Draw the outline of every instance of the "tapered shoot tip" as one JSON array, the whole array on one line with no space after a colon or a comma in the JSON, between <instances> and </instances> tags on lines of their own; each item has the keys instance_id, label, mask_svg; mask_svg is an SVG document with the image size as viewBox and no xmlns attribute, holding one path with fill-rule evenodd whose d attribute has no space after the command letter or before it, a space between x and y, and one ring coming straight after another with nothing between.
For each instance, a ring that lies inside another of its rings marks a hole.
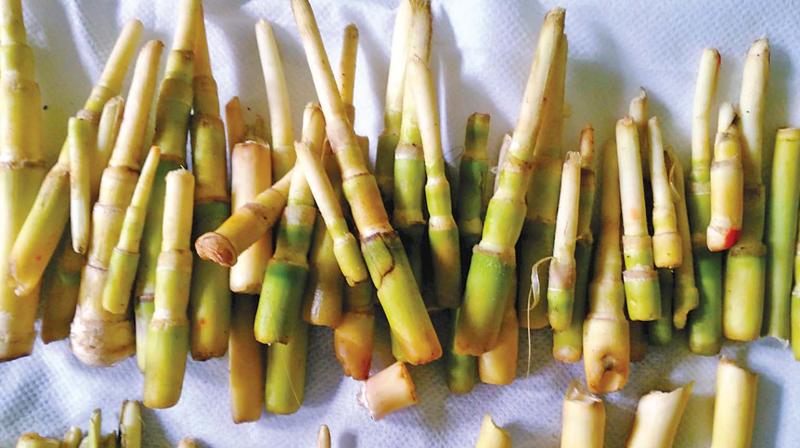
<instances>
[{"instance_id":1,"label":"tapered shoot tip","mask_svg":"<svg viewBox=\"0 0 800 448\"><path fill-rule=\"evenodd\" d=\"M271 23L267 20L263 18L262 18L257 21L257 22L255 26L256 31L262 30L262 31L271 33L272 32L272 28Z\"/></svg>"},{"instance_id":2,"label":"tapered shoot tip","mask_svg":"<svg viewBox=\"0 0 800 448\"><path fill-rule=\"evenodd\" d=\"M547 15L545 20L551 20L563 23L565 18L566 12L565 8L560 7L556 7L548 11Z\"/></svg>"},{"instance_id":3,"label":"tapered shoot tip","mask_svg":"<svg viewBox=\"0 0 800 448\"><path fill-rule=\"evenodd\" d=\"M143 30L143 24L137 17L128 21L125 25L123 29L123 33L127 32L136 33L137 37Z\"/></svg>"},{"instance_id":4,"label":"tapered shoot tip","mask_svg":"<svg viewBox=\"0 0 800 448\"><path fill-rule=\"evenodd\" d=\"M320 427L318 434L317 448L331 448L331 435L328 426L323 424Z\"/></svg>"},{"instance_id":5,"label":"tapered shoot tip","mask_svg":"<svg viewBox=\"0 0 800 448\"><path fill-rule=\"evenodd\" d=\"M721 63L721 56L717 48L707 48L703 50L703 57L713 58L716 62L716 63L718 69Z\"/></svg>"},{"instance_id":6,"label":"tapered shoot tip","mask_svg":"<svg viewBox=\"0 0 800 448\"><path fill-rule=\"evenodd\" d=\"M761 56L764 51L768 57L769 55L769 42L767 37L763 37L758 39L752 43L748 52L749 55L757 56Z\"/></svg>"},{"instance_id":7,"label":"tapered shoot tip","mask_svg":"<svg viewBox=\"0 0 800 448\"><path fill-rule=\"evenodd\" d=\"M345 38L350 39L357 39L359 36L359 31L357 27L354 23L349 23L345 28Z\"/></svg>"},{"instance_id":8,"label":"tapered shoot tip","mask_svg":"<svg viewBox=\"0 0 800 448\"><path fill-rule=\"evenodd\" d=\"M430 10L430 0L410 0L410 3L413 9L421 9Z\"/></svg>"}]
</instances>

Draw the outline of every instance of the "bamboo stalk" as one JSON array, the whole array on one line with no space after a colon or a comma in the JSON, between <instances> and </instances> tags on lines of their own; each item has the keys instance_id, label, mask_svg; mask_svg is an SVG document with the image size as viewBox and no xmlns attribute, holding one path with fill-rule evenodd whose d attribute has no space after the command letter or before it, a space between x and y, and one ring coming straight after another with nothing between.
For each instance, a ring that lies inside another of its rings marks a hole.
<instances>
[{"instance_id":1,"label":"bamboo stalk","mask_svg":"<svg viewBox=\"0 0 800 448\"><path fill-rule=\"evenodd\" d=\"M257 195L266 190L272 184L271 148L262 140L263 136L253 135L246 137L238 97L234 97L226 107L226 114L228 134L228 144L231 148L231 210L236 210L255 199ZM256 294L260 292L267 262L272 257L272 232L265 232L261 237L239 255L237 263L230 268L230 290L236 293ZM242 127L241 132L231 128Z\"/></svg>"},{"instance_id":2,"label":"bamboo stalk","mask_svg":"<svg viewBox=\"0 0 800 448\"><path fill-rule=\"evenodd\" d=\"M341 170L343 190L350 206L362 243L362 251L380 300L395 335L400 338L404 353L411 364L422 364L441 357L441 347L414 281L402 244L389 223L388 218L380 200L380 195L375 179L369 172L351 124L347 120L324 49L316 22L308 0L293 0L292 7L304 46L314 82L327 122L327 134Z\"/></svg>"},{"instance_id":3,"label":"bamboo stalk","mask_svg":"<svg viewBox=\"0 0 800 448\"><path fill-rule=\"evenodd\" d=\"M92 413L90 419L88 432L81 444L82 446L85 442L89 448L100 448L102 443L102 427L101 429L102 417L100 409L95 409Z\"/></svg>"},{"instance_id":4,"label":"bamboo stalk","mask_svg":"<svg viewBox=\"0 0 800 448\"><path fill-rule=\"evenodd\" d=\"M125 314L127 311L138 264L140 243L147 210L147 206L161 152L159 148L154 146L150 151L145 161L124 218L116 245L110 255L106 280L102 293L102 305L105 310L114 314Z\"/></svg>"},{"instance_id":5,"label":"bamboo stalk","mask_svg":"<svg viewBox=\"0 0 800 448\"><path fill-rule=\"evenodd\" d=\"M800 177L800 128L783 128L777 130L771 177L771 185L778 186L769 190L767 230L766 234L768 261L766 292L767 318L767 335L786 341L790 338L791 306L794 252L796 245L798 214L798 205L800 201L800 183L792 181Z\"/></svg>"},{"instance_id":6,"label":"bamboo stalk","mask_svg":"<svg viewBox=\"0 0 800 448\"><path fill-rule=\"evenodd\" d=\"M578 381L572 381L565 394L562 415L561 448L602 448L604 444L604 437L606 417L605 408L602 399L594 395L583 387Z\"/></svg>"},{"instance_id":7,"label":"bamboo stalk","mask_svg":"<svg viewBox=\"0 0 800 448\"><path fill-rule=\"evenodd\" d=\"M411 67L415 58L420 58L425 63L429 62L432 21L429 0L412 0L411 5L411 29L409 38L404 90L403 108L399 139L395 149L394 174L392 224L397 230L407 254L418 287L423 287L423 246L426 222L425 213L426 206L425 201L426 167L419 115L418 98L416 94L420 87L413 82Z\"/></svg>"},{"instance_id":8,"label":"bamboo stalk","mask_svg":"<svg viewBox=\"0 0 800 448\"><path fill-rule=\"evenodd\" d=\"M230 215L230 198L227 186L227 172L225 134L224 125L220 116L217 85L212 73L202 6L195 17L197 21L194 50L193 111L191 122L193 173L196 179L194 220L192 228L193 239L216 228ZM227 350L232 300L229 285L229 269L195 255L192 271L192 280L190 293L191 351L194 360L203 360L223 356Z\"/></svg>"},{"instance_id":9,"label":"bamboo stalk","mask_svg":"<svg viewBox=\"0 0 800 448\"><path fill-rule=\"evenodd\" d=\"M287 344L295 321L301 320L302 298L308 273L308 252L310 248L315 217L317 211L309 184L303 170L295 170L288 196L288 202L279 226L275 252L266 269L255 320L255 333L257 341L267 344L280 343ZM312 103L306 106L304 113L303 128L303 144L308 146L314 157L319 157L324 136L324 119L318 105Z\"/></svg>"},{"instance_id":10,"label":"bamboo stalk","mask_svg":"<svg viewBox=\"0 0 800 448\"><path fill-rule=\"evenodd\" d=\"M186 166L186 154L187 140L190 122L189 118L193 100L193 86L195 55L196 28L198 24L197 15L202 6L200 0L181 0L179 5L178 20L173 39L172 48L167 57L165 76L160 85L156 106L155 127L153 143L163 151L150 199L140 250L140 264L137 274L134 297L134 311L137 323L136 345L139 368L144 369L145 360L147 329L153 313L157 263L161 252L162 224L164 213L165 178L167 173Z\"/></svg>"},{"instance_id":11,"label":"bamboo stalk","mask_svg":"<svg viewBox=\"0 0 800 448\"><path fill-rule=\"evenodd\" d=\"M634 121L630 117L617 121L616 133L622 213L624 234L622 240L625 265L623 276L628 314L631 320L639 320L648 321L658 319L661 315L661 302L657 274L653 267L654 265L652 243L647 226L640 156L639 139Z\"/></svg>"},{"instance_id":12,"label":"bamboo stalk","mask_svg":"<svg viewBox=\"0 0 800 448\"><path fill-rule=\"evenodd\" d=\"M676 207L673 201L673 196L667 173L665 151L663 141L660 121L657 116L648 120L647 129L649 152L649 168L653 199L652 212L653 235L652 240L655 266L659 268L666 268L673 269L682 265L684 257L682 251L681 237L678 230Z\"/></svg>"},{"instance_id":13,"label":"bamboo stalk","mask_svg":"<svg viewBox=\"0 0 800 448\"><path fill-rule=\"evenodd\" d=\"M764 308L764 295L766 270L766 247L763 243L766 209L765 188L762 179L763 126L766 97L766 86L769 73L769 46L766 39L759 39L751 45L745 64L739 105L742 115L739 124L741 129L744 176L744 208L747 212L743 219L743 232L737 243L727 254L725 272L725 291L722 316L724 334L726 338L739 341L750 341L760 337Z\"/></svg>"},{"instance_id":14,"label":"bamboo stalk","mask_svg":"<svg viewBox=\"0 0 800 448\"><path fill-rule=\"evenodd\" d=\"M78 359L89 365L112 365L130 355L134 348L134 336L130 317L125 313L118 314L110 313L103 308L102 297L111 255L118 240L125 215L125 208L129 205L137 182L140 162L160 58L164 45L159 41L149 41L143 48L138 57L129 94L129 99L108 166L103 172L100 184L99 197L93 208L92 223L93 232L86 263L81 270L80 284L77 307L70 331L71 349Z\"/></svg>"},{"instance_id":15,"label":"bamboo stalk","mask_svg":"<svg viewBox=\"0 0 800 448\"><path fill-rule=\"evenodd\" d=\"M162 236L162 250L158 263L153 315L147 330L146 365L144 380L144 405L150 408L166 408L174 406L178 401L181 394L189 345L190 324L187 315L192 268L192 256L190 247L195 179L189 171L182 169L167 173L164 207L164 218Z\"/></svg>"},{"instance_id":16,"label":"bamboo stalk","mask_svg":"<svg viewBox=\"0 0 800 448\"><path fill-rule=\"evenodd\" d=\"M693 388L694 383L691 382L670 392L653 391L642 397L639 402L631 431L626 444L627 448L642 448L646 447L659 448L668 448L672 447L679 425Z\"/></svg>"},{"instance_id":17,"label":"bamboo stalk","mask_svg":"<svg viewBox=\"0 0 800 448\"><path fill-rule=\"evenodd\" d=\"M466 270L470 264L473 247L480 241L482 227L488 201L488 194L490 181L489 174L487 147L490 119L488 114L473 113L468 119L465 140L465 148L460 167L459 200L457 204L459 233L461 244L462 269ZM459 310L455 310L451 312L450 325L450 338L446 352L445 363L448 387L451 392L463 394L471 391L478 377L477 357L455 353L454 339ZM512 298L517 294L514 290ZM465 270L461 275L466 276Z\"/></svg>"},{"instance_id":18,"label":"bamboo stalk","mask_svg":"<svg viewBox=\"0 0 800 448\"><path fill-rule=\"evenodd\" d=\"M430 71L421 58L415 57L410 63L410 83L415 94L426 173L425 197L429 213L428 232L433 268L434 292L439 307L453 309L459 307L462 293L461 259L458 227L454 218L450 186L445 173L445 162L441 145L440 127L434 86Z\"/></svg>"},{"instance_id":19,"label":"bamboo stalk","mask_svg":"<svg viewBox=\"0 0 800 448\"><path fill-rule=\"evenodd\" d=\"M498 187L489 204L481 241L474 249L455 337L455 349L457 353L477 355L493 348L497 340L508 295L508 280L516 268L515 246L522 230L526 210L525 197L531 176L531 163L534 157L533 148L542 125L542 114L547 82L559 61L564 62L556 56L565 51L558 48L566 45L563 32L564 10L557 8L548 13L543 26L516 128L500 176ZM523 313L517 313L526 322L529 308L525 306Z\"/></svg>"},{"instance_id":20,"label":"bamboo stalk","mask_svg":"<svg viewBox=\"0 0 800 448\"><path fill-rule=\"evenodd\" d=\"M554 240L553 257L550 262L547 298L548 320L554 331L562 331L567 329L571 323L574 303L576 268L574 255L576 242L579 208L581 155L577 152L570 152L566 155L561 177L561 184Z\"/></svg>"},{"instance_id":21,"label":"bamboo stalk","mask_svg":"<svg viewBox=\"0 0 800 448\"><path fill-rule=\"evenodd\" d=\"M542 291L548 291L548 276L541 276L539 291L532 290L531 271L538 262L552 254L555 237L555 228L558 206L561 171L563 162L562 157L565 86L568 44L565 36L558 45L556 60L545 85L545 100L541 113L541 130L534 142L531 177L527 184L527 202L532 205L526 209L526 214L518 244L519 284L517 301L518 311L523 327L534 328L542 328L548 325L547 306L546 300L539 300ZM533 299L530 305L529 298Z\"/></svg>"},{"instance_id":22,"label":"bamboo stalk","mask_svg":"<svg viewBox=\"0 0 800 448\"><path fill-rule=\"evenodd\" d=\"M353 103L356 69L357 54L359 37L359 31L355 24L350 23L344 29L342 46L339 64L339 70L338 87L342 101L346 110L346 114L352 123L355 119L355 111Z\"/></svg>"},{"instance_id":23,"label":"bamboo stalk","mask_svg":"<svg viewBox=\"0 0 800 448\"><path fill-rule=\"evenodd\" d=\"M718 364L716 383L716 391L711 448L746 448L751 446L753 432L755 421L757 387L758 383L758 375L738 366L733 362L723 357Z\"/></svg>"},{"instance_id":24,"label":"bamboo stalk","mask_svg":"<svg viewBox=\"0 0 800 448\"><path fill-rule=\"evenodd\" d=\"M410 37L412 26L412 0L402 0L398 8L393 32L384 110L384 129L379 137L376 152L375 175L384 204L387 210L392 208L393 202L395 152L400 136L403 110L404 106L404 89L407 63L409 59L408 54L410 47Z\"/></svg>"},{"instance_id":25,"label":"bamboo stalk","mask_svg":"<svg viewBox=\"0 0 800 448\"><path fill-rule=\"evenodd\" d=\"M270 127L272 135L271 146L272 168L272 179L278 179L284 177L295 163L294 144L294 134L291 122L290 104L281 55L270 23L262 19L255 26L259 55L267 93L267 98L270 114Z\"/></svg>"},{"instance_id":26,"label":"bamboo stalk","mask_svg":"<svg viewBox=\"0 0 800 448\"><path fill-rule=\"evenodd\" d=\"M592 229L596 191L594 132L591 125L587 125L581 132L579 145L581 157L580 190L578 213L577 236L575 254L576 271L573 313L569 327L562 331L554 331L553 336L553 357L557 360L564 362L577 362L581 359L583 348L583 326L588 306L588 288L592 251L594 240Z\"/></svg>"},{"instance_id":27,"label":"bamboo stalk","mask_svg":"<svg viewBox=\"0 0 800 448\"><path fill-rule=\"evenodd\" d=\"M234 294L230 334L228 345L228 362L230 373L229 382L232 418L235 423L258 421L261 416L264 403L264 384L265 372L263 347L256 341L253 330L253 324L257 306L256 298L249 295Z\"/></svg>"},{"instance_id":28,"label":"bamboo stalk","mask_svg":"<svg viewBox=\"0 0 800 448\"><path fill-rule=\"evenodd\" d=\"M683 167L675 154L668 150L667 157L670 175L670 184L673 191L673 200L676 210L678 231L681 238L683 263L674 271L673 312L672 321L675 328L682 329L686 326L688 314L697 308L699 303L699 292L695 282L695 270L694 255L692 249L692 238L688 214Z\"/></svg>"},{"instance_id":29,"label":"bamboo stalk","mask_svg":"<svg viewBox=\"0 0 800 448\"><path fill-rule=\"evenodd\" d=\"M42 184L31 212L25 221L13 245L9 259L10 271L17 294L22 295L29 294L39 283L49 262L53 257L69 217L69 152L66 140L57 162L50 170ZM102 117L105 113L106 103L118 104L121 115L122 100L111 100L120 92L124 79L140 38L143 25L137 20L133 20L126 24L116 41L102 73L78 115L96 124L98 153L92 157L91 182L92 197L96 198L100 174L107 163L114 140L104 141ZM64 251L59 251L58 256L65 256Z\"/></svg>"},{"instance_id":30,"label":"bamboo stalk","mask_svg":"<svg viewBox=\"0 0 800 448\"><path fill-rule=\"evenodd\" d=\"M625 299L622 278L622 255L620 245L620 201L616 147L613 141L604 147L602 171L602 183L600 209L600 233L598 245L594 255L594 276L589 288L589 310L583 329L584 366L587 385L590 391L597 393L606 393L622 389L627 381L630 364L630 334L629 325L623 311Z\"/></svg>"},{"instance_id":31,"label":"bamboo stalk","mask_svg":"<svg viewBox=\"0 0 800 448\"><path fill-rule=\"evenodd\" d=\"M512 440L509 433L495 424L492 418L489 414L485 414L482 421L475 448L511 448L512 444Z\"/></svg>"},{"instance_id":32,"label":"bamboo stalk","mask_svg":"<svg viewBox=\"0 0 800 448\"><path fill-rule=\"evenodd\" d=\"M714 49L706 49L702 54L693 105L691 167L689 177L687 203L690 227L692 234L692 250L695 262L695 273L699 295L698 307L689 315L689 348L693 353L711 355L718 353L721 345L722 323L722 254L709 252L706 243L706 229L710 221L710 166L711 162L710 111L716 89L720 60L719 52Z\"/></svg>"},{"instance_id":33,"label":"bamboo stalk","mask_svg":"<svg viewBox=\"0 0 800 448\"><path fill-rule=\"evenodd\" d=\"M70 325L75 314L80 284L81 271L85 258L73 251L69 232L64 230L58 246L45 271L41 284L41 296L44 303L44 309L42 313L41 338L46 343L67 338L70 332ZM114 97L105 103L98 127L98 152L93 161L97 164L92 169L93 198L97 196L99 188L101 174L107 163L115 142L123 116L124 108L124 100L120 97ZM42 191L44 183L39 195L44 197Z\"/></svg>"}]
</instances>

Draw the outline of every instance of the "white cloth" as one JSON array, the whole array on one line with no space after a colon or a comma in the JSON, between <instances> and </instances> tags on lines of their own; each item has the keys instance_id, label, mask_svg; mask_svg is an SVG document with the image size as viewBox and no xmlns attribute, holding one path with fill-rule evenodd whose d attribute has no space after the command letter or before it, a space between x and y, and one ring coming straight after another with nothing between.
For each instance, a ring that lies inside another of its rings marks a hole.
<instances>
[{"instance_id":1,"label":"white cloth","mask_svg":"<svg viewBox=\"0 0 800 448\"><path fill-rule=\"evenodd\" d=\"M577 146L579 128L588 121L596 126L598 143L606 139L640 85L649 91L652 112L661 116L668 141L687 157L694 81L702 47L716 46L724 57L718 98L736 102L743 58L751 41L766 34L772 42L772 64L767 111L766 148L771 147L776 127L797 123L800 107L789 89L800 82L795 51L800 5L790 2L632 2L620 0L594 2L566 1L569 50L567 93L571 113L565 131L566 148ZM373 423L355 401L358 383L342 376L333 354L330 330L312 330L306 398L303 408L293 416L264 416L258 423L235 426L229 416L227 361L218 359L200 364L189 360L182 399L174 409L145 413L147 446L161 446L190 435L213 447L313 446L319 424L330 425L335 446L465 447L474 444L483 412L488 412L512 434L516 446L551 447L559 445L562 397L571 379L583 377L582 366L558 364L551 358L549 332L534 333L531 376L525 376L526 336L521 335L519 378L509 387L479 385L469 396L450 395L444 382L442 361L412 370L421 404ZM513 128L542 18L554 1L438 0L433 5L434 25L432 57L440 98L445 147L454 155L463 143L466 116L475 111L492 113L491 149L496 150L502 134ZM25 18L45 105L45 144L53 160L65 134L67 117L79 108L98 74L122 25L133 16L145 22L145 39L160 38L169 46L176 19L175 1L25 0ZM0 446L11 446L19 433L30 430L58 437L73 423L86 427L91 409L103 408L105 432L113 428L122 399L140 399L142 380L133 358L107 369L82 366L70 353L66 341L45 346L37 342L33 356L0 365ZM304 104L316 97L287 0L235 1L205 0L212 63L223 103L236 94L255 111L266 113L265 95L253 28L258 17L272 20L283 57L297 130ZM676 447L709 446L717 358L697 357L688 353L681 335L670 348L650 348L645 361L634 365L625 391L607 396L607 447L623 446L639 396L654 388L669 388L693 380L697 382L677 438ZM331 61L337 62L343 27L352 21L361 29L355 97L357 132L370 136L373 146L382 127L382 110L396 0L312 0ZM723 353L741 360L760 374L756 430L753 447L800 446L800 385L800 365L774 340L747 345L726 344Z\"/></svg>"}]
</instances>

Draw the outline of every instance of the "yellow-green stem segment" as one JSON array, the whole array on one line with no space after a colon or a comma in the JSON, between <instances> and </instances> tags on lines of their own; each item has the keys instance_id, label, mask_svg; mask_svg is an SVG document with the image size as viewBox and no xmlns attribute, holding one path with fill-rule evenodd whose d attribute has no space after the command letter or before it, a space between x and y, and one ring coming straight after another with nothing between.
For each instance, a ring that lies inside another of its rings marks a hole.
<instances>
[{"instance_id":1,"label":"yellow-green stem segment","mask_svg":"<svg viewBox=\"0 0 800 448\"><path fill-rule=\"evenodd\" d=\"M102 295L102 305L105 310L114 314L123 314L127 312L139 258L139 248L151 190L155 174L160 158L160 149L154 146L150 151L144 164L130 203L127 208L120 232L119 239L110 256L107 276Z\"/></svg>"},{"instance_id":2,"label":"yellow-green stem segment","mask_svg":"<svg viewBox=\"0 0 800 448\"><path fill-rule=\"evenodd\" d=\"M194 238L216 228L230 216L230 198L227 187L227 171L225 133L220 114L217 86L212 73L203 14L201 7L197 19L194 53L195 57L193 88L193 112L191 123L193 173L196 179L194 220L192 230ZM200 258L195 254L190 295L191 351L194 360L203 360L223 356L227 350L231 308L231 293L229 287L229 268Z\"/></svg>"},{"instance_id":3,"label":"yellow-green stem segment","mask_svg":"<svg viewBox=\"0 0 800 448\"><path fill-rule=\"evenodd\" d=\"M581 155L577 152L569 152L566 156L562 171L558 211L556 221L554 246L550 263L547 296L548 319L553 331L562 331L567 329L571 323L574 305L575 282L576 278L575 249L579 216L580 180Z\"/></svg>"},{"instance_id":4,"label":"yellow-green stem segment","mask_svg":"<svg viewBox=\"0 0 800 448\"><path fill-rule=\"evenodd\" d=\"M751 341L760 337L763 317L766 268L766 247L763 243L766 209L765 188L762 179L763 128L770 54L767 39L759 39L750 47L745 64L739 103L741 114L740 126L742 138L742 161L744 172L744 213L741 237L727 254L725 269L725 282L723 306L723 332L726 338L738 341Z\"/></svg>"},{"instance_id":5,"label":"yellow-green stem segment","mask_svg":"<svg viewBox=\"0 0 800 448\"><path fill-rule=\"evenodd\" d=\"M578 362L582 357L583 333L583 324L585 319L588 299L588 288L592 251L594 240L592 229L594 213L596 190L594 131L590 124L581 130L579 147L581 156L580 189L578 212L577 235L575 254L576 270L572 318L567 329L553 332L553 357L557 360L564 362Z\"/></svg>"},{"instance_id":6,"label":"yellow-green stem segment","mask_svg":"<svg viewBox=\"0 0 800 448\"><path fill-rule=\"evenodd\" d=\"M293 147L294 138L288 93L280 52L270 23L262 19L256 24L255 29L259 55L267 93L267 98L270 114L270 125L272 136L271 144L272 170L272 179L279 179L284 177L295 163L295 156Z\"/></svg>"},{"instance_id":7,"label":"yellow-green stem segment","mask_svg":"<svg viewBox=\"0 0 800 448\"><path fill-rule=\"evenodd\" d=\"M771 185L776 186L769 191L766 239L768 258L766 292L767 322L767 335L783 340L789 340L790 333L793 268L796 243L798 215L798 205L800 201L800 183L791 180L800 178L800 128L782 128L777 131L771 176Z\"/></svg>"},{"instance_id":8,"label":"yellow-green stem segment","mask_svg":"<svg viewBox=\"0 0 800 448\"><path fill-rule=\"evenodd\" d=\"M640 156L639 139L635 123L631 118L625 118L618 121L616 127L616 137L619 172L621 206L624 233L622 239L625 267L623 275L628 314L631 320L648 321L658 319L661 315L661 303L658 279L654 266L652 241L648 233Z\"/></svg>"},{"instance_id":9,"label":"yellow-green stem segment","mask_svg":"<svg viewBox=\"0 0 800 448\"><path fill-rule=\"evenodd\" d=\"M97 149L96 132L97 132L96 123L88 119L79 117L74 117L69 119L67 144L69 153L70 202L70 210L71 238L74 251L80 254L85 254L89 245L91 206L92 200L90 187L92 158Z\"/></svg>"},{"instance_id":10,"label":"yellow-green stem segment","mask_svg":"<svg viewBox=\"0 0 800 448\"><path fill-rule=\"evenodd\" d=\"M721 344L722 326L722 254L709 252L706 242L706 230L710 221L710 167L712 158L711 143L710 112L717 83L720 61L720 55L716 49L706 49L702 54L695 93L693 107L691 154L691 163L687 188L687 205L695 269L695 277L699 295L698 307L690 313L688 322L689 348L694 354L713 355L719 352Z\"/></svg>"},{"instance_id":11,"label":"yellow-green stem segment","mask_svg":"<svg viewBox=\"0 0 800 448\"><path fill-rule=\"evenodd\" d=\"M195 184L194 176L187 170L181 169L167 173L162 238L162 251L158 260L156 285L153 315L147 330L146 351L146 365L144 377L144 405L150 408L166 408L176 405L181 394L188 351L190 327L187 314L192 270L192 254L190 247Z\"/></svg>"},{"instance_id":12,"label":"yellow-green stem segment","mask_svg":"<svg viewBox=\"0 0 800 448\"><path fill-rule=\"evenodd\" d=\"M384 111L384 129L378 139L376 152L375 175L385 207L390 210L393 204L395 152L400 136L404 102L404 89L409 47L409 36L412 26L412 0L401 0L397 13L392 38L391 52L387 82Z\"/></svg>"},{"instance_id":13,"label":"yellow-green stem segment","mask_svg":"<svg viewBox=\"0 0 800 448\"><path fill-rule=\"evenodd\" d=\"M479 243L488 201L488 195L490 180L487 148L490 125L490 118L489 114L472 113L467 122L464 153L461 158L457 207L457 219L461 241L462 267L468 267L474 245Z\"/></svg>"},{"instance_id":14,"label":"yellow-green stem segment","mask_svg":"<svg viewBox=\"0 0 800 448\"><path fill-rule=\"evenodd\" d=\"M433 267L434 291L438 307L455 309L459 306L462 292L460 243L458 228L454 219L450 185L445 174L445 163L441 143L441 133L434 86L430 71L424 62L416 56L410 63L410 82L415 93L426 174L425 196L429 213L428 228L428 236Z\"/></svg>"},{"instance_id":15,"label":"yellow-green stem segment","mask_svg":"<svg viewBox=\"0 0 800 448\"><path fill-rule=\"evenodd\" d=\"M392 223L397 229L407 253L418 287L423 286L423 243L425 239L425 200L426 168L416 94L419 89L411 78L411 66L414 58L419 58L426 64L429 59L432 21L429 1L411 1L411 30L409 38L404 88L403 109L399 140L395 149L394 174Z\"/></svg>"},{"instance_id":16,"label":"yellow-green stem segment","mask_svg":"<svg viewBox=\"0 0 800 448\"><path fill-rule=\"evenodd\" d=\"M526 199L528 205L520 239L517 245L519 285L517 299L518 313L521 325L526 328L542 328L548 325L547 301L539 298L546 295L548 276L530 272L539 261L552 255L554 241L562 162L562 140L564 116L564 98L568 45L566 37L558 47L557 61L547 81L545 89L546 102L543 107L541 131L536 139L531 164L531 177L526 185L527 189ZM532 290L532 275L539 276L539 288Z\"/></svg>"}]
</instances>

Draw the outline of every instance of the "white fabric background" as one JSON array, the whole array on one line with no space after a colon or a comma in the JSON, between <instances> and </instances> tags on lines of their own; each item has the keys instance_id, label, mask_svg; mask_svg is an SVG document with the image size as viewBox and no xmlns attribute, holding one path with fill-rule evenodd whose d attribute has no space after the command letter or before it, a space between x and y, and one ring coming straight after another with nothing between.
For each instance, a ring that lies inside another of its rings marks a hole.
<instances>
[{"instance_id":1,"label":"white fabric background","mask_svg":"<svg viewBox=\"0 0 800 448\"><path fill-rule=\"evenodd\" d=\"M706 46L717 46L723 58L719 98L736 101L743 57L752 39L766 35L771 39L772 61L767 120L767 148L771 146L776 127L800 123L800 108L792 92L799 84L796 19L800 14L800 5L792 2L640 2L613 0L604 2L565 1L570 48L567 91L571 111L564 139L568 147L574 147L582 123L592 121L602 142L640 85L649 91L652 112L662 116L667 138L685 157L688 153L691 101L700 50ZM227 361L189 362L182 399L174 409L146 413L148 446L164 446L190 434L212 447L313 446L319 423L330 425L335 447L407 446L471 446L474 442L483 412L489 412L512 433L516 446L558 447L562 396L571 378L582 378L582 366L555 363L549 354L551 340L547 332L534 333L531 375L525 377L525 335L521 336L520 378L510 387L478 386L469 396L448 395L440 362L412 370L422 404L373 424L355 401L358 383L342 377L332 352L330 331L313 330L305 406L293 416L264 416L257 424L232 425L229 415ZM492 113L491 148L514 124L543 13L557 3L550 1L435 0L432 59L439 86L445 146L455 154L462 143L466 117L475 110ZM25 16L45 105L45 146L53 160L65 133L66 118L80 107L99 71L122 24L134 16L145 22L145 38L160 38L170 45L176 10L174 0L75 1L25 0ZM71 423L85 427L91 410L100 406L105 412L104 430L112 430L121 400L140 398L142 379L132 359L109 369L83 367L71 354L65 341L46 346L37 343L34 356L0 365L0 445L9 446L25 430L60 436ZM246 106L265 114L266 105L253 28L260 17L273 21L285 64L297 130L303 104L316 98L288 4L285 0L224 1L206 0L206 15L213 67L223 103L238 93ZM639 396L654 388L667 388L693 380L697 382L675 446L709 446L716 358L695 357L686 350L683 336L669 348L651 348L645 361L634 366L626 390L606 397L608 447L623 446ZM375 140L382 126L382 107L396 0L313 0L313 5L332 61L337 61L343 26L354 21L361 31L356 87L357 131ZM760 374L755 447L800 446L800 386L800 365L774 340L747 345L727 344L722 352L741 361Z\"/></svg>"}]
</instances>

